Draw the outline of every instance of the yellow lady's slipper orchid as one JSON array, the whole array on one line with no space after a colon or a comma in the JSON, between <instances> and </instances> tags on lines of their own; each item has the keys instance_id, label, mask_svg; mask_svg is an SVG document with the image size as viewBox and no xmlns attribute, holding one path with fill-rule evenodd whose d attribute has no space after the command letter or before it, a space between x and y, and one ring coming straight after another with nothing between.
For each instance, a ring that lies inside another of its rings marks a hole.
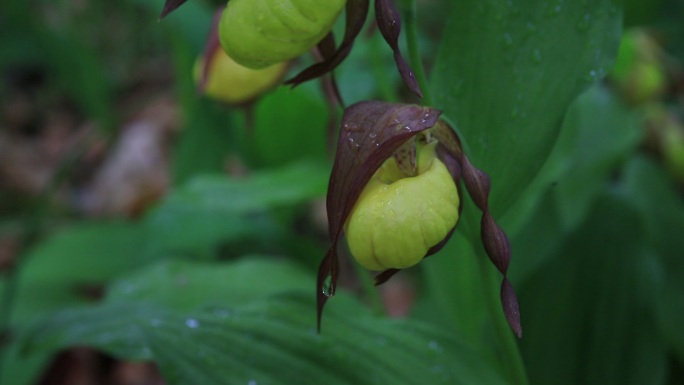
<instances>
[{"instance_id":1,"label":"yellow lady's slipper orchid","mask_svg":"<svg viewBox=\"0 0 684 385\"><path fill-rule=\"evenodd\" d=\"M288 61L304 53L321 41L330 31L335 21L345 6L346 0L230 0L222 14L219 30L221 44L229 55L241 65L256 69L265 68L276 63Z\"/></svg>"},{"instance_id":2,"label":"yellow lady's slipper orchid","mask_svg":"<svg viewBox=\"0 0 684 385\"><path fill-rule=\"evenodd\" d=\"M360 264L369 270L400 269L415 265L423 259L430 249L444 239L455 225L459 217L459 198L457 188L447 168L435 155L436 141L418 147L417 175L405 177L400 170L394 157L388 158L367 184L356 203L345 226L345 232L351 253Z\"/></svg>"},{"instance_id":3,"label":"yellow lady's slipper orchid","mask_svg":"<svg viewBox=\"0 0 684 385\"><path fill-rule=\"evenodd\" d=\"M362 265L371 270L384 270L375 276L376 285L384 283L401 269L412 266L441 249L454 232L462 206L459 187L461 182L482 214L480 223L482 244L487 255L503 276L500 293L503 312L512 329L520 337L522 333L517 297L507 275L511 254L509 241L504 231L497 225L488 208L490 180L486 174L472 165L464 153L459 137L447 122L439 118L441 111L427 107L371 101L364 101L348 107L343 116L336 156L328 187L327 208L331 245L320 264L317 279L317 304L319 329L324 305L335 292L340 269L338 247L341 239L346 238L352 255Z\"/></svg>"},{"instance_id":4,"label":"yellow lady's slipper orchid","mask_svg":"<svg viewBox=\"0 0 684 385\"><path fill-rule=\"evenodd\" d=\"M245 67L237 63L227 55L221 49L217 49L210 58L210 63L206 66L202 58L198 58L194 67L194 78L199 85L203 80L202 71L206 68L207 71L202 90L205 95L230 104L240 104L254 99L277 84L285 71L288 63L278 63L262 69L256 70Z\"/></svg>"}]
</instances>

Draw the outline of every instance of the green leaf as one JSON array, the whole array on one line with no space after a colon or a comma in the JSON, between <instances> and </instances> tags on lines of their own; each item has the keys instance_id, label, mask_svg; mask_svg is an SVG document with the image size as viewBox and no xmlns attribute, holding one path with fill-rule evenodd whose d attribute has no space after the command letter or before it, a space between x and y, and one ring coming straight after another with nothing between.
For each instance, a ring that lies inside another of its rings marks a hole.
<instances>
[{"instance_id":1,"label":"green leaf","mask_svg":"<svg viewBox=\"0 0 684 385\"><path fill-rule=\"evenodd\" d=\"M229 264L203 263L184 260L163 260L158 263L137 271L116 282L109 288L106 300L113 302L151 301L174 309L189 310L210 305L242 305L259 298L263 298L283 290L297 290L305 292L315 286L313 278L303 270L282 259L268 258L251 254ZM254 279L261 276L264 279Z\"/></svg>"},{"instance_id":2,"label":"green leaf","mask_svg":"<svg viewBox=\"0 0 684 385\"><path fill-rule=\"evenodd\" d=\"M433 71L432 86L437 105L456 123L473 164L488 173L493 181L490 202L495 216L508 208L520 195L542 166L556 140L566 109L576 96L594 82L602 78L612 63L619 44L621 21L621 9L611 0L588 2L539 1L533 0L514 1L498 0L491 1L466 0L454 2L451 16L443 35L440 52Z\"/></svg>"},{"instance_id":3,"label":"green leaf","mask_svg":"<svg viewBox=\"0 0 684 385\"><path fill-rule=\"evenodd\" d=\"M643 135L637 115L626 108L601 86L595 86L575 100L568 112L558 140L548 160L516 206L509 211L502 222L509 231L515 255L519 256L511 266L512 276L521 278L535 269L549 255L549 251L570 231L576 227L587 214L597 196L603 191L605 181L639 145Z\"/></svg>"},{"instance_id":4,"label":"green leaf","mask_svg":"<svg viewBox=\"0 0 684 385\"><path fill-rule=\"evenodd\" d=\"M592 208L592 214L557 248L555 256L541 269L527 279L519 292L521 308L526 335L520 342L532 384L585 384L590 385L663 384L666 375L667 359L665 347L660 339L653 313L654 288L657 284L653 256L647 252L644 229L639 217L625 200L605 193Z\"/></svg>"},{"instance_id":5,"label":"green leaf","mask_svg":"<svg viewBox=\"0 0 684 385\"><path fill-rule=\"evenodd\" d=\"M244 156L257 166L264 167L277 167L292 161L300 161L304 159L326 161L328 157L327 127L328 110L318 90L311 90L309 86L303 85L294 89L281 87L273 92L262 97L257 103L254 109L254 127L242 127L239 139L243 141Z\"/></svg>"},{"instance_id":6,"label":"green leaf","mask_svg":"<svg viewBox=\"0 0 684 385\"><path fill-rule=\"evenodd\" d=\"M336 311L328 312L323 335L316 335L313 298L288 295L235 308L216 308L184 313L146 303L130 303L108 304L93 309L65 311L43 323L28 342L28 349L57 349L76 344L95 346L123 359L155 360L168 384L383 384L500 384L504 383L484 362L478 354L434 327L416 322L388 320L369 316L357 305L346 307L344 312Z\"/></svg>"},{"instance_id":7,"label":"green leaf","mask_svg":"<svg viewBox=\"0 0 684 385\"><path fill-rule=\"evenodd\" d=\"M258 172L245 177L230 178L225 176L213 175L199 176L171 192L162 203L145 218L143 225L148 236L146 255L157 255L166 251L181 251L193 253L205 253L214 252L218 243L234 241L260 236L260 243L266 243L284 231L268 214L269 209L294 206L325 195L329 169L321 165L301 162L276 169Z\"/></svg>"},{"instance_id":8,"label":"green leaf","mask_svg":"<svg viewBox=\"0 0 684 385\"><path fill-rule=\"evenodd\" d=\"M58 232L32 249L22 267L20 281L16 301L17 305L13 313L15 322L24 322L30 319L35 319L36 315L67 305L92 301L88 293L92 289L97 290L117 275L141 264L138 251L145 235L135 225L125 222L102 222L100 223L84 223Z\"/></svg>"},{"instance_id":9,"label":"green leaf","mask_svg":"<svg viewBox=\"0 0 684 385\"><path fill-rule=\"evenodd\" d=\"M680 362L684 362L684 331L681 326L684 322L684 260L682 256L684 241L682 234L684 227L684 202L664 170L646 159L637 158L627 165L625 175L628 195L642 216L653 251L658 257L659 262L657 270L661 280L656 298L658 320L663 333L678 356Z\"/></svg>"},{"instance_id":10,"label":"green leaf","mask_svg":"<svg viewBox=\"0 0 684 385\"><path fill-rule=\"evenodd\" d=\"M123 222L103 222L99 223L83 223L57 232L30 250L20 268L20 277L10 321L11 334L9 343L0 347L4 350L0 383L21 385L34 383L42 368L49 362L50 356L45 352L27 357L21 354L18 341L25 332L29 323L59 309L92 303L100 290L117 275L140 264L137 251L144 237L134 224ZM6 289L6 279L0 279L0 297Z\"/></svg>"},{"instance_id":11,"label":"green leaf","mask_svg":"<svg viewBox=\"0 0 684 385\"><path fill-rule=\"evenodd\" d=\"M315 308L313 297L314 277L283 261L249 257L236 262L224 264L168 261L124 277L112 286L108 296L101 305L87 309L72 309L55 314L33 328L33 332L24 342L28 353L42 353L76 345L90 345L128 360L155 360L169 384L201 383L210 384L256 383L261 384L323 383L342 384L411 384L424 382L440 384L505 384L480 354L435 326L414 321L399 321L371 316L368 310L343 292L331 303L320 336L315 333Z\"/></svg>"}]
</instances>

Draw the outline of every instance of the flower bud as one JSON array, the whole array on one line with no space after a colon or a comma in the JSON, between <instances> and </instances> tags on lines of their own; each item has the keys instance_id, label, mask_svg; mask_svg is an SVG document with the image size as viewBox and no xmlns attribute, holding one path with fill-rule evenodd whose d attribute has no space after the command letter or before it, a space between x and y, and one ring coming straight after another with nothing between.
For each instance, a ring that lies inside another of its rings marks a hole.
<instances>
[{"instance_id":1,"label":"flower bud","mask_svg":"<svg viewBox=\"0 0 684 385\"><path fill-rule=\"evenodd\" d=\"M222 49L218 49L207 59L211 62L205 65L203 58L198 58L194 67L194 78L202 92L208 96L230 104L241 104L252 100L271 88L278 84L287 67L287 63L278 63L262 69L256 70L245 67L232 60ZM206 70L206 75L202 72Z\"/></svg>"},{"instance_id":2,"label":"flower bud","mask_svg":"<svg viewBox=\"0 0 684 385\"><path fill-rule=\"evenodd\" d=\"M633 30L626 34L622 39L616 63L610 74L610 79L624 100L631 104L643 104L658 99L665 91L667 84L667 80L664 66L662 62L662 52L656 41L645 32L640 30Z\"/></svg>"},{"instance_id":3,"label":"flower bud","mask_svg":"<svg viewBox=\"0 0 684 385\"><path fill-rule=\"evenodd\" d=\"M455 226L459 216L459 198L457 188L451 175L444 164L435 155L436 141L422 146L418 150L417 176L405 176L400 170L395 157L389 158L373 176L365 187L356 203L345 226L345 232L352 255L361 265L370 270L399 269L410 267L421 261L431 248L443 240Z\"/></svg>"},{"instance_id":4,"label":"flower bud","mask_svg":"<svg viewBox=\"0 0 684 385\"><path fill-rule=\"evenodd\" d=\"M312 48L328 34L347 0L230 0L222 15L219 28L220 41L226 52L237 62L244 66L255 69L265 68L273 64L290 60Z\"/></svg>"}]
</instances>

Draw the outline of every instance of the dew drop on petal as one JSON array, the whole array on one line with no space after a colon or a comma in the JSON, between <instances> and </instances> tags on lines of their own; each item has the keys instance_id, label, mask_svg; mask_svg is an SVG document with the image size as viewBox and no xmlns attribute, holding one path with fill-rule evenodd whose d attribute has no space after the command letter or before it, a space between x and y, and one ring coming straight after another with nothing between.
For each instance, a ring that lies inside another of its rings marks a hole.
<instances>
[{"instance_id":1,"label":"dew drop on petal","mask_svg":"<svg viewBox=\"0 0 684 385\"><path fill-rule=\"evenodd\" d=\"M334 296L334 290L332 286L332 276L328 276L324 281L322 287L322 292L325 296L330 297Z\"/></svg>"}]
</instances>

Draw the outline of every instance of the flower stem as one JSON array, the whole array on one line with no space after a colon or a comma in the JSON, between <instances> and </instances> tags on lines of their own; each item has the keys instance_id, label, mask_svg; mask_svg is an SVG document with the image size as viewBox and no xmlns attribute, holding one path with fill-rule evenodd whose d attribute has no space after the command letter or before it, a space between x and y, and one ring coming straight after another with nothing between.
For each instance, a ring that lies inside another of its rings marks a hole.
<instances>
[{"instance_id":1,"label":"flower stem","mask_svg":"<svg viewBox=\"0 0 684 385\"><path fill-rule=\"evenodd\" d=\"M401 0L401 11L405 29L405 33L409 59L410 64L423 93L423 104L428 106L432 105L432 100L423 63L421 58L418 41L418 29L416 15L416 9L415 0Z\"/></svg>"}]
</instances>

